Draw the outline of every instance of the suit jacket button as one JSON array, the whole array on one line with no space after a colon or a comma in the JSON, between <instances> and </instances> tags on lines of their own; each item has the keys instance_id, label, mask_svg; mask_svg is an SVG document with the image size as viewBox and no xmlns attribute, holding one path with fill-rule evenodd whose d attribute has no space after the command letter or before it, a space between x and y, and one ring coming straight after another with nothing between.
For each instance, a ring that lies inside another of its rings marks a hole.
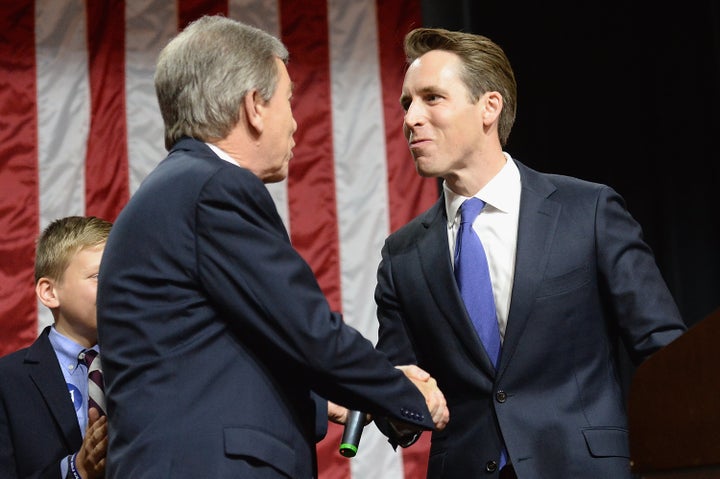
<instances>
[{"instance_id":1,"label":"suit jacket button","mask_svg":"<svg viewBox=\"0 0 720 479\"><path fill-rule=\"evenodd\" d=\"M495 461L491 460L486 463L485 467L485 471L488 473L492 473L496 471L498 467L498 463Z\"/></svg>"},{"instance_id":2,"label":"suit jacket button","mask_svg":"<svg viewBox=\"0 0 720 479\"><path fill-rule=\"evenodd\" d=\"M499 403L503 403L505 402L507 398L507 394L503 391L501 390L496 393L496 399Z\"/></svg>"}]
</instances>

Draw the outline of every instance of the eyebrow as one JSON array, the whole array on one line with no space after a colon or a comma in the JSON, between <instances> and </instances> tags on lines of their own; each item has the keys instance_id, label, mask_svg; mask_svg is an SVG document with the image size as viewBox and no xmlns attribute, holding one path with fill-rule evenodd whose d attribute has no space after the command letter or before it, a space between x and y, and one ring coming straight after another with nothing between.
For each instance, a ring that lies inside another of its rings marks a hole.
<instances>
[{"instance_id":1,"label":"eyebrow","mask_svg":"<svg viewBox=\"0 0 720 479\"><path fill-rule=\"evenodd\" d=\"M435 86L428 86L421 88L418 92L419 96L425 95L431 93L441 93L443 90ZM409 99L412 96L404 93L400 95L399 101L401 105Z\"/></svg>"}]
</instances>

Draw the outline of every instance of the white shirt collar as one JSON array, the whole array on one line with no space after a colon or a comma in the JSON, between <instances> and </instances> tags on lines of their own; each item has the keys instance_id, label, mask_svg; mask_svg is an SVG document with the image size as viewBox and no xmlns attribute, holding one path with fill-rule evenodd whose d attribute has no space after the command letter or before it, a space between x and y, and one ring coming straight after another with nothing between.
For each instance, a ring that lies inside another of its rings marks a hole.
<instances>
[{"instance_id":1,"label":"white shirt collar","mask_svg":"<svg viewBox=\"0 0 720 479\"><path fill-rule=\"evenodd\" d=\"M86 349L75 341L58 332L54 324L53 324L49 333L49 339L63 369L67 369L71 373L75 370L78 363L78 359L79 353ZM99 348L96 344L92 349L99 350Z\"/></svg>"},{"instance_id":2,"label":"white shirt collar","mask_svg":"<svg viewBox=\"0 0 720 479\"><path fill-rule=\"evenodd\" d=\"M478 192L474 196L484 201L487 206L502 212L507 213L515 211L519 211L520 186L520 177L518 168L512 158L508 153L504 152L507 161L501 170ZM445 197L445 204L448 221L448 226L452 227L456 221L457 212L462 204L468 197L456 194L443 181L443 190Z\"/></svg>"},{"instance_id":3,"label":"white shirt collar","mask_svg":"<svg viewBox=\"0 0 720 479\"><path fill-rule=\"evenodd\" d=\"M226 152L215 145L210 143L204 143L220 158L236 166L239 166L237 162Z\"/></svg>"}]
</instances>

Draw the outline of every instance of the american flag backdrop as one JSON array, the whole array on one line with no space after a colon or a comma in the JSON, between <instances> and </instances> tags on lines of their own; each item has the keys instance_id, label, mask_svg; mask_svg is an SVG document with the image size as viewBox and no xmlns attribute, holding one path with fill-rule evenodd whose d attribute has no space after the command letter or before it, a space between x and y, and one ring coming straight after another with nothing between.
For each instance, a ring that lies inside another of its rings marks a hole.
<instances>
[{"instance_id":1,"label":"american flag backdrop","mask_svg":"<svg viewBox=\"0 0 720 479\"><path fill-rule=\"evenodd\" d=\"M345 320L375 342L377 336L373 293L382 240L437 199L436 181L417 177L401 132L402 114L398 102L404 69L402 38L407 31L421 25L420 0L53 0L4 0L0 2L0 356L30 344L53 318L36 300L32 279L36 236L51 220L68 215L95 215L112 221L149 171L165 156L162 121L155 100L153 81L154 65L159 51L185 24L203 14L220 13L264 29L282 39L290 51L289 73L295 84L294 113L299 126L288 180L269 187L297 249L312 266L333 308L343 312ZM357 457L348 460L337 453L342 427L331 425L327 438L318 447L321 478L419 479L425 477L429 436L410 448L395 452L372 424L365 429Z\"/></svg>"}]
</instances>

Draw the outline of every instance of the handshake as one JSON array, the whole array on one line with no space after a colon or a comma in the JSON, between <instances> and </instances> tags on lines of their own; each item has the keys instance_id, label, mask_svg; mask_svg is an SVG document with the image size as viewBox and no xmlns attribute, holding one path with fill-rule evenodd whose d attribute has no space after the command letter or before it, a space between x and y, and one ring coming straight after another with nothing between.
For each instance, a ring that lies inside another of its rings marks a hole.
<instances>
[{"instance_id":1,"label":"handshake","mask_svg":"<svg viewBox=\"0 0 720 479\"><path fill-rule=\"evenodd\" d=\"M415 385L424 396L427 408L430 413L436 430L444 430L449 420L449 412L445 398L443 394L438 387L435 379L427 372L415 365L397 366ZM352 410L328 401L328 417L331 422L345 425L345 429L340 446L340 452L343 456L352 457L356 454L363 427L372 420L372 415ZM418 426L395 420L389 418L388 423L392 435L399 445L406 447L415 442L422 430Z\"/></svg>"}]
</instances>

